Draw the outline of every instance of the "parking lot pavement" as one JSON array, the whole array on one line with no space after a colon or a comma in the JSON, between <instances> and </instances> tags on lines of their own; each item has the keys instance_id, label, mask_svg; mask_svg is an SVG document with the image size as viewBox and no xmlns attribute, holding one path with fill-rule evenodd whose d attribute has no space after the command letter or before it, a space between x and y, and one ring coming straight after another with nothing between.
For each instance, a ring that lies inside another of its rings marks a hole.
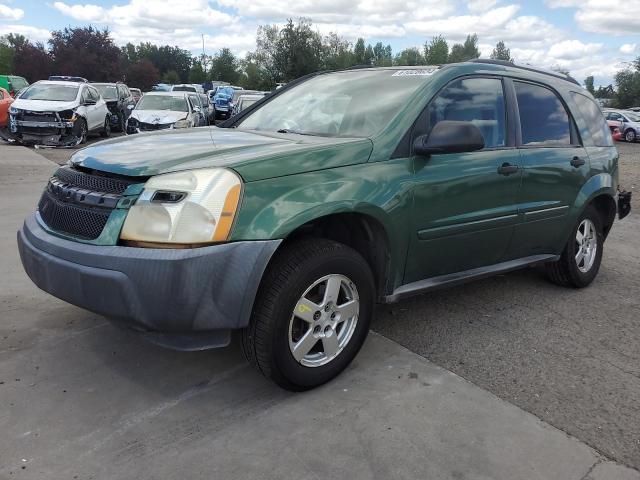
<instances>
[{"instance_id":1,"label":"parking lot pavement","mask_svg":"<svg viewBox=\"0 0 640 480\"><path fill-rule=\"evenodd\" d=\"M374 332L352 366L338 379L314 391L301 394L286 393L264 379L244 362L235 343L229 349L189 353L169 351L146 343L132 333L119 330L100 317L57 300L37 290L21 270L14 235L24 216L33 210L44 183L56 165L42 160L35 152L19 147L0 146L0 401L0 479L87 478L228 478L249 479L316 478L543 479L640 480L640 473L607 460L588 446ZM414 320L419 322L423 305L407 302L398 310L412 308ZM467 316L474 319L481 311L476 301L467 307ZM525 283L538 284L525 274ZM523 282L517 274L511 283Z\"/></svg>"}]
</instances>

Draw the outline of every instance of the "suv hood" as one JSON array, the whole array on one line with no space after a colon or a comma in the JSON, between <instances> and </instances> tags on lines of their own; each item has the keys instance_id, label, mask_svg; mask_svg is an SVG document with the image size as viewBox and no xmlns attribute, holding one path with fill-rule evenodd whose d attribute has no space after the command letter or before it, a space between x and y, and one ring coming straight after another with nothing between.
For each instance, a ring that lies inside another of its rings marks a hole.
<instances>
[{"instance_id":1,"label":"suv hood","mask_svg":"<svg viewBox=\"0 0 640 480\"><path fill-rule=\"evenodd\" d=\"M34 111L60 111L72 109L78 107L78 102L74 100L70 102L50 101L42 100L34 100L18 99L13 102L12 106L15 108Z\"/></svg>"},{"instance_id":2,"label":"suv hood","mask_svg":"<svg viewBox=\"0 0 640 480\"><path fill-rule=\"evenodd\" d=\"M367 162L372 149L372 142L367 138L333 138L225 129L214 127L196 128L139 134L107 140L81 150L71 157L71 163L87 168L127 176L148 176L197 168L226 167L235 169L246 182Z\"/></svg>"},{"instance_id":3,"label":"suv hood","mask_svg":"<svg viewBox=\"0 0 640 480\"><path fill-rule=\"evenodd\" d=\"M188 112L163 110L134 110L132 112L130 117L144 123L155 124L160 124L175 123L176 121L188 118Z\"/></svg>"}]
</instances>

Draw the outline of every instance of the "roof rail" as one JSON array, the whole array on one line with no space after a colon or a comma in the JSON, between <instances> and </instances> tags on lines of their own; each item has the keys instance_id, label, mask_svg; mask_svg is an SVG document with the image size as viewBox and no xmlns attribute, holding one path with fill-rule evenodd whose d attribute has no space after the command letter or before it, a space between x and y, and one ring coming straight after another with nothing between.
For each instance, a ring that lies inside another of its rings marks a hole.
<instances>
[{"instance_id":1,"label":"roof rail","mask_svg":"<svg viewBox=\"0 0 640 480\"><path fill-rule=\"evenodd\" d=\"M543 74L566 80L580 86L579 82L569 75L563 73L532 66L516 64L512 61L488 59L476 58L467 61L473 63L478 63L498 65L506 66Z\"/></svg>"}]
</instances>

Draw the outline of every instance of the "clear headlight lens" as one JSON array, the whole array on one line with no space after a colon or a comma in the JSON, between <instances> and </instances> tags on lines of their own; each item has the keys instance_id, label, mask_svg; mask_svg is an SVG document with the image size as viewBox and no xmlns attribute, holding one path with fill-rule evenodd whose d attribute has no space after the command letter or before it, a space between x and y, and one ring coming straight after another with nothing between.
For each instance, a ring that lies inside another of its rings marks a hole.
<instances>
[{"instance_id":1,"label":"clear headlight lens","mask_svg":"<svg viewBox=\"0 0 640 480\"><path fill-rule=\"evenodd\" d=\"M9 109L9 113L12 114L17 114L19 111L20 110L14 107L10 107Z\"/></svg>"},{"instance_id":2,"label":"clear headlight lens","mask_svg":"<svg viewBox=\"0 0 640 480\"><path fill-rule=\"evenodd\" d=\"M120 236L122 240L147 243L192 245L220 242L228 240L241 196L242 183L239 177L232 171L220 168L212 168L159 175L148 180L141 195L129 211Z\"/></svg>"},{"instance_id":3,"label":"clear headlight lens","mask_svg":"<svg viewBox=\"0 0 640 480\"><path fill-rule=\"evenodd\" d=\"M184 128L189 127L189 123L187 119L183 119L175 122L173 125L174 128Z\"/></svg>"}]
</instances>

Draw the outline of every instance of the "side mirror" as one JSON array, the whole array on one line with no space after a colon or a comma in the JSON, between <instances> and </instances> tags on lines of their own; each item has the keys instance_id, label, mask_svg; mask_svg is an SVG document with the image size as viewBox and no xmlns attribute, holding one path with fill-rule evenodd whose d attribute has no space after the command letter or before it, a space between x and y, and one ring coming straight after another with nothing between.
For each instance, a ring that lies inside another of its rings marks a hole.
<instances>
[{"instance_id":1,"label":"side mirror","mask_svg":"<svg viewBox=\"0 0 640 480\"><path fill-rule=\"evenodd\" d=\"M438 154L470 152L483 149L485 144L483 136L479 128L471 122L461 121L453 121L445 120L437 123L432 129L430 134L418 136L413 143L413 150L415 155L427 156L433 154Z\"/></svg>"}]
</instances>

